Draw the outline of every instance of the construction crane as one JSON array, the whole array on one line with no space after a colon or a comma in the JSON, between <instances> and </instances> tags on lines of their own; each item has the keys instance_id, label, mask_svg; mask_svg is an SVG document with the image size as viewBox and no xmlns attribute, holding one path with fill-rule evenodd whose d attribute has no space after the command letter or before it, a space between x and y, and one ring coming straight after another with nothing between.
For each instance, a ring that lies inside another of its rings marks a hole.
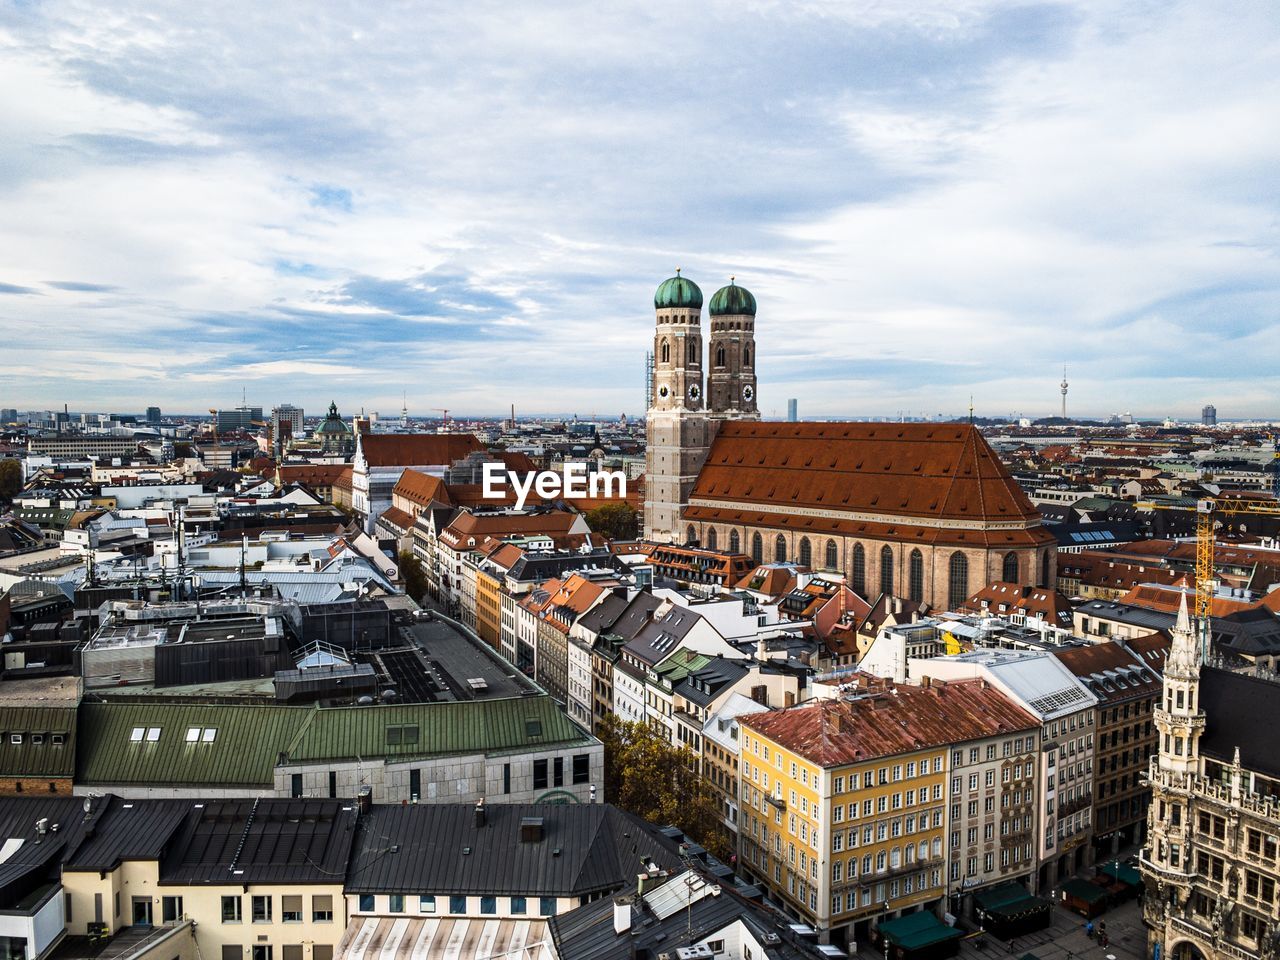
<instances>
[{"instance_id":1,"label":"construction crane","mask_svg":"<svg viewBox=\"0 0 1280 960\"><path fill-rule=\"evenodd\" d=\"M448 413L449 415L449 410L446 408L429 408L434 411L442 413L444 426L447 428L449 420Z\"/></svg>"},{"instance_id":2,"label":"construction crane","mask_svg":"<svg viewBox=\"0 0 1280 960\"><path fill-rule=\"evenodd\" d=\"M213 444L215 448L218 446L217 423L217 416L218 412L217 409L210 408L209 411L213 418L212 426L213 438Z\"/></svg>"},{"instance_id":3,"label":"construction crane","mask_svg":"<svg viewBox=\"0 0 1280 960\"><path fill-rule=\"evenodd\" d=\"M1215 567L1216 529L1215 517L1219 515L1230 516L1253 514L1260 515L1280 516L1280 502L1259 500L1224 501L1200 498L1195 505L1195 537L1196 549L1195 572L1195 613L1202 646L1202 657L1208 654L1211 603L1216 591ZM1183 506L1165 503L1143 502L1135 505L1140 509L1185 510Z\"/></svg>"}]
</instances>

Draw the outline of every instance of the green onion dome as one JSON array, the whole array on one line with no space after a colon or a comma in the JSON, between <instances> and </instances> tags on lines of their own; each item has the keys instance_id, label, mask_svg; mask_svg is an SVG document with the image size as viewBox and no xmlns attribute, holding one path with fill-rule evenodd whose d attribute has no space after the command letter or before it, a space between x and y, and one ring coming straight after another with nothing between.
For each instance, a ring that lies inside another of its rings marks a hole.
<instances>
[{"instance_id":1,"label":"green onion dome","mask_svg":"<svg viewBox=\"0 0 1280 960\"><path fill-rule=\"evenodd\" d=\"M662 282L656 290L654 298L654 304L657 309L673 307L701 309L703 301L702 293L697 285L690 280L681 276L678 268L676 275Z\"/></svg>"}]
</instances>

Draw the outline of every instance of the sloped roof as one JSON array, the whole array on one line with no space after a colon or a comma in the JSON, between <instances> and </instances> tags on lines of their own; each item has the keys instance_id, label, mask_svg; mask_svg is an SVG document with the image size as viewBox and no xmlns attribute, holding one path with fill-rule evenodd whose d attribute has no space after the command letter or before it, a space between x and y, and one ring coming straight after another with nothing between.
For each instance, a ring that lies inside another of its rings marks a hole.
<instances>
[{"instance_id":1,"label":"sloped roof","mask_svg":"<svg viewBox=\"0 0 1280 960\"><path fill-rule=\"evenodd\" d=\"M882 684L882 691L860 699L832 699L786 709L740 717L740 724L814 763L825 767L854 763L969 740L1038 727L1039 721L991 684L978 680L961 680L944 683L933 681L929 687Z\"/></svg>"},{"instance_id":2,"label":"sloped roof","mask_svg":"<svg viewBox=\"0 0 1280 960\"><path fill-rule=\"evenodd\" d=\"M362 453L369 466L447 466L473 452L483 450L483 444L472 434L381 434L361 432L359 442Z\"/></svg>"},{"instance_id":3,"label":"sloped roof","mask_svg":"<svg viewBox=\"0 0 1280 960\"><path fill-rule=\"evenodd\" d=\"M347 884L348 893L400 893L407 890L440 891L465 895L579 896L613 890L633 882L643 859L656 861L660 867L677 869L680 860L673 844L655 827L608 804L486 804L483 826L477 826L474 804L447 804L377 805L361 820ZM527 818L541 819L542 839L521 841L521 823ZM388 854L386 837L395 837L399 850Z\"/></svg>"},{"instance_id":4,"label":"sloped roof","mask_svg":"<svg viewBox=\"0 0 1280 960\"><path fill-rule=\"evenodd\" d=\"M1235 748L1239 748L1244 769L1259 772L1273 778L1280 778L1280 754L1275 750L1274 732L1280 725L1280 685L1273 682L1211 667L1202 667L1200 681L1200 704L1206 715L1205 731L1200 740L1200 748L1203 754L1226 764L1232 764Z\"/></svg>"},{"instance_id":5,"label":"sloped roof","mask_svg":"<svg viewBox=\"0 0 1280 960\"><path fill-rule=\"evenodd\" d=\"M401 497L420 507L427 507L434 503L452 505L449 489L441 478L413 470L406 470L399 479L393 491L393 496Z\"/></svg>"},{"instance_id":6,"label":"sloped roof","mask_svg":"<svg viewBox=\"0 0 1280 960\"><path fill-rule=\"evenodd\" d=\"M982 544L1039 544L1054 541L1035 509L974 425L962 424L787 423L730 421L718 433L690 498L688 519L732 521L740 513L738 522L913 541ZM830 516L796 516L794 510L831 512ZM998 530L979 530L985 523L1006 525ZM973 526L948 526L955 521L969 521Z\"/></svg>"},{"instance_id":7,"label":"sloped roof","mask_svg":"<svg viewBox=\"0 0 1280 960\"><path fill-rule=\"evenodd\" d=\"M65 706L20 706L0 705L0 777L35 777L68 778L74 776L76 748L76 707L73 703ZM21 743L13 743L14 737L21 737ZM61 738L61 742L54 743L55 736Z\"/></svg>"}]
</instances>

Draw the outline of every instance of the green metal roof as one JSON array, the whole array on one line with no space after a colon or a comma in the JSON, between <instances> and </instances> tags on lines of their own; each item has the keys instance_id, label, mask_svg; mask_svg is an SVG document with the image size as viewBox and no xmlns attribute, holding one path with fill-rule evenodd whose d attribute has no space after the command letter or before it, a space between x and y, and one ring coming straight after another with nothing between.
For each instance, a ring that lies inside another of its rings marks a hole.
<instances>
[{"instance_id":1,"label":"green metal roof","mask_svg":"<svg viewBox=\"0 0 1280 960\"><path fill-rule=\"evenodd\" d=\"M756 300L748 290L732 283L719 289L712 297L709 304L709 315L714 316L732 316L743 315L755 317L757 309Z\"/></svg>"},{"instance_id":2,"label":"green metal roof","mask_svg":"<svg viewBox=\"0 0 1280 960\"><path fill-rule=\"evenodd\" d=\"M70 705L63 707L22 706L0 706L0 777L66 778L74 776L76 749L76 708ZM62 743L54 743L55 737L60 738Z\"/></svg>"},{"instance_id":3,"label":"green metal roof","mask_svg":"<svg viewBox=\"0 0 1280 960\"><path fill-rule=\"evenodd\" d=\"M288 751L290 763L308 763L359 758L397 760L451 754L521 752L568 742L587 742L589 736L562 712L549 696L405 705L383 705L317 709Z\"/></svg>"},{"instance_id":4,"label":"green metal roof","mask_svg":"<svg viewBox=\"0 0 1280 960\"><path fill-rule=\"evenodd\" d=\"M89 703L81 705L78 781L87 784L131 783L193 785L271 786L279 763L309 764L360 759L371 762L470 753L524 752L541 747L591 741L546 695L485 701L319 708L312 706L208 704ZM206 741L204 730L217 730L211 741ZM197 731L193 742L188 731Z\"/></svg>"},{"instance_id":5,"label":"green metal roof","mask_svg":"<svg viewBox=\"0 0 1280 960\"><path fill-rule=\"evenodd\" d=\"M946 925L927 909L918 912L880 923L879 932L893 944L906 950L913 950L949 939L958 939L963 935L960 931Z\"/></svg>"},{"instance_id":6,"label":"green metal roof","mask_svg":"<svg viewBox=\"0 0 1280 960\"><path fill-rule=\"evenodd\" d=\"M1100 868L1101 872L1109 875L1132 887L1142 886L1141 874L1137 869L1126 864L1113 861L1107 863Z\"/></svg>"},{"instance_id":7,"label":"green metal roof","mask_svg":"<svg viewBox=\"0 0 1280 960\"><path fill-rule=\"evenodd\" d=\"M1108 892L1086 880L1078 878L1070 878L1063 883L1060 888L1064 894L1091 903L1104 899L1108 896Z\"/></svg>"},{"instance_id":8,"label":"green metal roof","mask_svg":"<svg viewBox=\"0 0 1280 960\"><path fill-rule=\"evenodd\" d=\"M703 303L703 296L699 287L689 279L680 276L678 269L677 274L661 283L655 293L654 302L655 308L674 307L686 307L700 309Z\"/></svg>"}]
</instances>

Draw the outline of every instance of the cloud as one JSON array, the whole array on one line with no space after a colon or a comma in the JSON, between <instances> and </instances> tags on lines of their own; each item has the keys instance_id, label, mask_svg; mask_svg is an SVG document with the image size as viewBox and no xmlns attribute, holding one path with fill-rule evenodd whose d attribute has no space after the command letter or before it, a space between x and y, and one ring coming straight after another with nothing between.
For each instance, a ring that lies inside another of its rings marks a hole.
<instances>
[{"instance_id":1,"label":"cloud","mask_svg":"<svg viewBox=\"0 0 1280 960\"><path fill-rule=\"evenodd\" d=\"M1246 1L1227 16L1203 4L1113 0L1026 3L1001 0L709 3L693 18L675 3L532 7L513 25L509 5L482 0L467 7L313 5L306 13L238 1L185 9L181 21L141 0L122 0L107 13L84 0L0 7L0 255L9 294L0 313L0 341L23 336L21 365L0 372L0 393L23 405L210 407L237 399L242 378L262 401L395 409L408 389L411 409L639 412L653 288L679 264L710 293L733 273L757 295L761 407L769 412L794 395L808 416L964 411L970 394L987 409L1051 413L1063 362L1072 368L1071 406L1083 413L1189 414L1211 400L1227 415L1267 414L1276 352L1280 129L1270 120L1280 87L1273 56L1280 29L1268 4ZM30 329L57 329L80 353L30 339Z\"/></svg>"}]
</instances>

